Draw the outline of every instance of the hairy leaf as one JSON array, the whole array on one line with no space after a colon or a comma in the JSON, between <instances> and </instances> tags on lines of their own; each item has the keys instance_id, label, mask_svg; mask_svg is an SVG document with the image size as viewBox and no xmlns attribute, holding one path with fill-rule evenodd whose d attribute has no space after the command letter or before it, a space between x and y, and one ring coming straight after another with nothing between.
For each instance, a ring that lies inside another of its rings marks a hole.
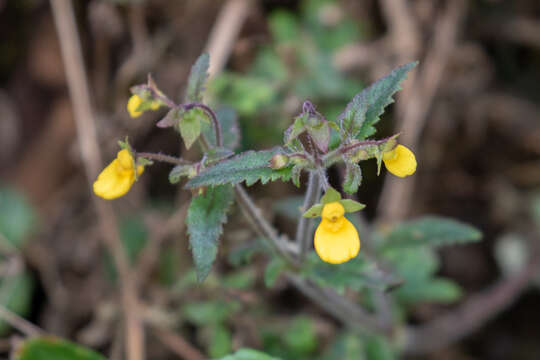
<instances>
[{"instance_id":1,"label":"hairy leaf","mask_svg":"<svg viewBox=\"0 0 540 360\"><path fill-rule=\"evenodd\" d=\"M223 225L226 221L227 213L234 196L232 187L226 185L208 188L203 195L193 198L188 210L186 222L190 239L190 243L197 272L198 281L203 281L207 276L216 257L218 246L218 240L222 232Z\"/></svg>"},{"instance_id":2,"label":"hairy leaf","mask_svg":"<svg viewBox=\"0 0 540 360\"><path fill-rule=\"evenodd\" d=\"M48 337L42 337L32 338L23 342L20 348L15 353L13 357L14 360L90 360L105 360L105 357L89 349L71 342L50 336Z\"/></svg>"},{"instance_id":3,"label":"hairy leaf","mask_svg":"<svg viewBox=\"0 0 540 360\"><path fill-rule=\"evenodd\" d=\"M189 181L186 185L187 188L193 188L205 186L228 184L237 184L245 181L248 186L253 184L260 180L263 184L279 179L286 181L290 179L291 175L291 166L276 170L270 168L269 163L272 157L276 154L283 153L279 147L272 150L255 152L256 151L249 151L238 155L230 159L224 161L202 172L197 176Z\"/></svg>"},{"instance_id":4,"label":"hairy leaf","mask_svg":"<svg viewBox=\"0 0 540 360\"><path fill-rule=\"evenodd\" d=\"M407 282L402 286L395 290L395 295L399 301L407 304L411 304L419 302L428 302L451 303L459 299L462 294L462 290L454 281L443 278L435 278L421 281Z\"/></svg>"},{"instance_id":5,"label":"hairy leaf","mask_svg":"<svg viewBox=\"0 0 540 360\"><path fill-rule=\"evenodd\" d=\"M209 57L208 53L202 53L199 57L193 66L192 66L188 81L186 93L186 102L202 102L202 93L204 90L204 86L208 76L209 61Z\"/></svg>"},{"instance_id":6,"label":"hairy leaf","mask_svg":"<svg viewBox=\"0 0 540 360\"><path fill-rule=\"evenodd\" d=\"M169 181L171 184L175 184L179 182L180 181L182 177L188 177L194 174L196 171L193 165L189 165L189 164L184 165L180 164L182 165L177 165L170 171L169 176Z\"/></svg>"},{"instance_id":7,"label":"hairy leaf","mask_svg":"<svg viewBox=\"0 0 540 360\"><path fill-rule=\"evenodd\" d=\"M376 132L374 126L379 120L380 115L384 112L384 108L393 102L393 94L401 89L400 83L406 78L409 71L416 66L419 62L412 62L395 69L388 75L380 79L354 97L345 110L339 117L342 132L351 138L364 139L372 135Z\"/></svg>"},{"instance_id":8,"label":"hairy leaf","mask_svg":"<svg viewBox=\"0 0 540 360\"><path fill-rule=\"evenodd\" d=\"M393 248L400 247L412 247L424 245L439 246L460 243L475 242L481 240L481 232L477 229L469 225L455 220L435 216L431 217L425 217L398 225L387 237L385 247L389 247Z\"/></svg>"}]
</instances>

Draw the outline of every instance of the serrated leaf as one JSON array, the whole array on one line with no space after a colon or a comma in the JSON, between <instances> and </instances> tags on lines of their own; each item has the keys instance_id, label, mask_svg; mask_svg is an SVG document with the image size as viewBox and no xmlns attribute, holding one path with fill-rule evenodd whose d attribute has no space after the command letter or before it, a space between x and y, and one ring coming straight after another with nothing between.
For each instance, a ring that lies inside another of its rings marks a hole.
<instances>
[{"instance_id":1,"label":"serrated leaf","mask_svg":"<svg viewBox=\"0 0 540 360\"><path fill-rule=\"evenodd\" d=\"M333 202L335 202L341 200L341 195L338 191L331 187L328 187L326 193L322 196L321 201L322 204L327 204Z\"/></svg>"},{"instance_id":2,"label":"serrated leaf","mask_svg":"<svg viewBox=\"0 0 540 360\"><path fill-rule=\"evenodd\" d=\"M202 102L202 93L204 90L205 83L208 77L209 59L208 53L202 53L199 57L193 66L192 66L190 74L188 79L188 83L186 93L186 102Z\"/></svg>"},{"instance_id":3,"label":"serrated leaf","mask_svg":"<svg viewBox=\"0 0 540 360\"><path fill-rule=\"evenodd\" d=\"M242 348L235 353L224 357L218 360L281 360L281 359L269 355L256 350L246 348Z\"/></svg>"},{"instance_id":4,"label":"serrated leaf","mask_svg":"<svg viewBox=\"0 0 540 360\"><path fill-rule=\"evenodd\" d=\"M344 208L346 213L356 212L361 210L367 207L363 204L358 202L351 199L344 199L339 201Z\"/></svg>"},{"instance_id":5,"label":"serrated leaf","mask_svg":"<svg viewBox=\"0 0 540 360\"><path fill-rule=\"evenodd\" d=\"M12 312L20 316L25 316L29 312L31 304L34 282L29 272L25 270L21 270L21 272L12 276L3 276L0 282L0 304ZM10 325L0 318L0 336L4 335L10 330Z\"/></svg>"},{"instance_id":6,"label":"serrated leaf","mask_svg":"<svg viewBox=\"0 0 540 360\"><path fill-rule=\"evenodd\" d=\"M481 232L475 228L469 225L455 220L439 217L426 217L404 223L396 227L387 237L385 246L393 248L404 247L412 247L424 245L435 246L449 245L459 243L475 242L481 240Z\"/></svg>"},{"instance_id":7,"label":"serrated leaf","mask_svg":"<svg viewBox=\"0 0 540 360\"><path fill-rule=\"evenodd\" d=\"M53 337L39 337L26 340L15 353L13 357L14 360L99 360L106 360L106 358L99 354L87 348L65 340Z\"/></svg>"},{"instance_id":8,"label":"serrated leaf","mask_svg":"<svg viewBox=\"0 0 540 360\"><path fill-rule=\"evenodd\" d=\"M394 69L390 74L382 78L355 96L340 116L342 120L342 131L349 128L351 138L354 137L360 139L364 139L372 135L376 132L374 126L379 120L379 118L383 113L386 106L394 102L392 96L401 89L401 83L406 77L409 71L419 63L415 61Z\"/></svg>"},{"instance_id":9,"label":"serrated leaf","mask_svg":"<svg viewBox=\"0 0 540 360\"><path fill-rule=\"evenodd\" d=\"M229 107L218 107L215 112L221 128L222 134L223 147L233 150L239 146L241 138L237 115L235 110ZM213 146L217 146L216 142L215 133L211 122L202 122L202 132L209 143Z\"/></svg>"},{"instance_id":10,"label":"serrated leaf","mask_svg":"<svg viewBox=\"0 0 540 360\"><path fill-rule=\"evenodd\" d=\"M0 238L0 243L3 240L8 241L10 245L20 249L25 243L36 221L36 216L33 209L24 196L16 191L6 187L0 188Z\"/></svg>"},{"instance_id":11,"label":"serrated leaf","mask_svg":"<svg viewBox=\"0 0 540 360\"><path fill-rule=\"evenodd\" d=\"M361 185L362 179L362 172L360 166L357 164L346 160L346 169L345 178L343 184L343 190L350 194L354 194L358 191L358 187Z\"/></svg>"},{"instance_id":12,"label":"serrated leaf","mask_svg":"<svg viewBox=\"0 0 540 360\"><path fill-rule=\"evenodd\" d=\"M274 257L266 267L264 275L264 280L266 287L271 288L281 273L286 267L286 262L282 258L278 257Z\"/></svg>"},{"instance_id":13,"label":"serrated leaf","mask_svg":"<svg viewBox=\"0 0 540 360\"><path fill-rule=\"evenodd\" d=\"M190 244L197 272L198 281L202 281L206 278L217 255L218 241L221 234L223 225L226 221L227 216L227 212L232 202L234 194L231 186L225 185L207 188L203 195L193 198L188 210L186 221L190 238Z\"/></svg>"},{"instance_id":14,"label":"serrated leaf","mask_svg":"<svg viewBox=\"0 0 540 360\"><path fill-rule=\"evenodd\" d=\"M279 147L272 150L255 152L256 151L250 151L243 153L219 163L214 166L203 171L197 176L190 180L186 185L187 188L192 188L215 185L230 184L234 185L245 181L248 186L253 184L260 180L264 184L268 182L280 179L286 181L290 179L291 175L291 166L285 167L274 171L269 165L272 156L283 152Z\"/></svg>"},{"instance_id":15,"label":"serrated leaf","mask_svg":"<svg viewBox=\"0 0 540 360\"><path fill-rule=\"evenodd\" d=\"M324 205L322 204L315 204L303 214L303 217L310 218L319 217L321 216Z\"/></svg>"}]
</instances>

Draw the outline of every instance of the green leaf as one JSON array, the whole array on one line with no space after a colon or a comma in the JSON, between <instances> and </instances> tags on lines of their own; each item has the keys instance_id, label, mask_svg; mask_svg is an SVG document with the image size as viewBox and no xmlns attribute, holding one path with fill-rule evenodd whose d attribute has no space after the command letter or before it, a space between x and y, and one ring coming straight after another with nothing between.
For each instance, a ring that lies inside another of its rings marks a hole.
<instances>
[{"instance_id":1,"label":"green leaf","mask_svg":"<svg viewBox=\"0 0 540 360\"><path fill-rule=\"evenodd\" d=\"M188 83L186 93L186 102L202 102L202 93L204 90L204 86L206 81L208 77L209 59L208 53L202 53L199 57L193 66L192 66L190 74L188 79Z\"/></svg>"},{"instance_id":2,"label":"green leaf","mask_svg":"<svg viewBox=\"0 0 540 360\"><path fill-rule=\"evenodd\" d=\"M27 315L30 310L33 290L34 286L34 282L31 276L24 268L21 272L12 276L3 276L0 282L0 304L17 315L22 316ZM10 330L10 325L1 319L0 320L0 336L4 336Z\"/></svg>"},{"instance_id":3,"label":"green leaf","mask_svg":"<svg viewBox=\"0 0 540 360\"><path fill-rule=\"evenodd\" d=\"M302 171L302 167L298 165L294 165L291 171L291 179L294 185L299 188L300 186L300 179Z\"/></svg>"},{"instance_id":4,"label":"green leaf","mask_svg":"<svg viewBox=\"0 0 540 360\"><path fill-rule=\"evenodd\" d=\"M235 313L240 310L240 306L238 302L232 301L227 301L227 302L219 300L220 301L205 301L203 302L199 301L185 304L182 309L183 314L188 321L198 326L211 325L222 323Z\"/></svg>"},{"instance_id":5,"label":"green leaf","mask_svg":"<svg viewBox=\"0 0 540 360\"><path fill-rule=\"evenodd\" d=\"M189 207L186 221L190 238L190 243L197 272L198 281L202 281L206 278L217 255L218 240L222 232L223 225L226 221L227 216L227 212L232 202L234 194L232 187L226 185L207 188L203 195L193 198Z\"/></svg>"},{"instance_id":6,"label":"green leaf","mask_svg":"<svg viewBox=\"0 0 540 360\"><path fill-rule=\"evenodd\" d=\"M293 353L307 355L315 351L318 343L313 320L304 316L300 316L295 318L284 336L284 342Z\"/></svg>"},{"instance_id":7,"label":"green leaf","mask_svg":"<svg viewBox=\"0 0 540 360\"><path fill-rule=\"evenodd\" d=\"M268 20L270 29L270 30L274 39L277 43L290 42L295 41L298 37L298 22L291 12L281 10L273 11Z\"/></svg>"},{"instance_id":8,"label":"green leaf","mask_svg":"<svg viewBox=\"0 0 540 360\"><path fill-rule=\"evenodd\" d=\"M455 282L448 279L440 278L432 279L407 283L395 290L395 295L402 303L411 304L421 302L451 303L457 301L461 297L462 293L461 289Z\"/></svg>"},{"instance_id":9,"label":"green leaf","mask_svg":"<svg viewBox=\"0 0 540 360\"><path fill-rule=\"evenodd\" d=\"M278 257L274 257L266 267L264 275L264 280L266 287L271 288L281 273L286 267L286 262L282 258Z\"/></svg>"},{"instance_id":10,"label":"green leaf","mask_svg":"<svg viewBox=\"0 0 540 360\"><path fill-rule=\"evenodd\" d=\"M175 184L179 182L180 181L182 177L188 177L196 174L196 172L193 166L194 165L177 165L170 171L169 176L169 181L171 184Z\"/></svg>"},{"instance_id":11,"label":"green leaf","mask_svg":"<svg viewBox=\"0 0 540 360\"><path fill-rule=\"evenodd\" d=\"M233 150L239 146L241 138L237 114L233 108L223 106L215 109L216 116L221 127L222 135L223 147ZM217 146L214 129L211 122L202 122L202 132L211 146Z\"/></svg>"},{"instance_id":12,"label":"green leaf","mask_svg":"<svg viewBox=\"0 0 540 360\"><path fill-rule=\"evenodd\" d=\"M313 251L307 258L302 270L302 274L313 280L317 283L322 286L332 287L341 292L347 288L355 290L360 290L366 287L372 287L382 289L397 282L397 279L379 269L375 263L369 260L361 253L356 257L342 264L337 265L325 263Z\"/></svg>"},{"instance_id":13,"label":"green leaf","mask_svg":"<svg viewBox=\"0 0 540 360\"><path fill-rule=\"evenodd\" d=\"M216 358L221 357L229 353L232 349L232 339L231 332L225 326L221 324L216 324L211 330L211 335L210 342L208 348L208 353L212 358Z\"/></svg>"},{"instance_id":14,"label":"green leaf","mask_svg":"<svg viewBox=\"0 0 540 360\"><path fill-rule=\"evenodd\" d=\"M232 158L219 163L216 165L203 171L197 176L189 181L186 185L187 188L193 188L205 186L228 184L234 185L245 181L248 186L253 184L260 180L264 184L279 179L286 181L290 179L291 175L291 166L277 170L273 170L269 165L272 156L283 152L280 148L276 148L268 151L249 151L238 155Z\"/></svg>"},{"instance_id":15,"label":"green leaf","mask_svg":"<svg viewBox=\"0 0 540 360\"><path fill-rule=\"evenodd\" d=\"M178 125L181 119L185 112L184 108L180 106L180 107L173 108L168 111L164 118L157 122L155 126L162 128L166 128L176 126Z\"/></svg>"},{"instance_id":16,"label":"green leaf","mask_svg":"<svg viewBox=\"0 0 540 360\"><path fill-rule=\"evenodd\" d=\"M365 208L365 205L351 199L344 199L339 201L344 208L346 213L356 212L361 210Z\"/></svg>"},{"instance_id":17,"label":"green leaf","mask_svg":"<svg viewBox=\"0 0 540 360\"><path fill-rule=\"evenodd\" d=\"M16 191L3 186L0 190L0 243L4 240L8 241L10 245L20 249L25 243L29 234L34 226L36 221L36 216L33 209L24 196Z\"/></svg>"},{"instance_id":18,"label":"green leaf","mask_svg":"<svg viewBox=\"0 0 540 360\"><path fill-rule=\"evenodd\" d=\"M387 237L385 246L394 248L399 247L413 247L423 245L437 246L448 245L459 243L476 242L481 239L481 232L473 227L455 220L439 217L430 216L432 217L425 217L398 225Z\"/></svg>"},{"instance_id":19,"label":"green leaf","mask_svg":"<svg viewBox=\"0 0 540 360\"><path fill-rule=\"evenodd\" d=\"M106 360L105 357L89 349L65 340L53 337L39 337L26 340L15 353L13 359L16 360L98 360Z\"/></svg>"},{"instance_id":20,"label":"green leaf","mask_svg":"<svg viewBox=\"0 0 540 360\"><path fill-rule=\"evenodd\" d=\"M401 89L400 83L406 78L409 71L419 63L415 61L394 69L390 74L377 81L354 97L340 117L342 124L342 131L351 131L347 134L353 138L364 139L374 134L376 130L374 126L379 120L379 118L383 113L386 106L394 102L392 95Z\"/></svg>"},{"instance_id":21,"label":"green leaf","mask_svg":"<svg viewBox=\"0 0 540 360\"><path fill-rule=\"evenodd\" d=\"M344 333L339 335L325 354L322 360L366 360L366 357L364 353L364 344L359 337L359 333L348 332L350 333Z\"/></svg>"},{"instance_id":22,"label":"green leaf","mask_svg":"<svg viewBox=\"0 0 540 360\"><path fill-rule=\"evenodd\" d=\"M360 167L358 164L348 161L346 163L346 169L345 178L343 184L343 190L350 194L354 194L358 191L358 187L359 187L362 181L362 172Z\"/></svg>"},{"instance_id":23,"label":"green leaf","mask_svg":"<svg viewBox=\"0 0 540 360\"><path fill-rule=\"evenodd\" d=\"M198 138L201 132L201 117L204 116L201 109L197 108L194 108L183 114L183 115L178 125L180 133L187 149L189 149Z\"/></svg>"},{"instance_id":24,"label":"green leaf","mask_svg":"<svg viewBox=\"0 0 540 360\"><path fill-rule=\"evenodd\" d=\"M322 204L327 204L333 202L335 202L341 200L341 196L339 192L333 188L329 186L325 194L325 195L322 196L321 201Z\"/></svg>"},{"instance_id":25,"label":"green leaf","mask_svg":"<svg viewBox=\"0 0 540 360\"><path fill-rule=\"evenodd\" d=\"M369 335L366 340L364 346L367 360L393 360L397 359L395 352L388 340L384 337L375 335Z\"/></svg>"},{"instance_id":26,"label":"green leaf","mask_svg":"<svg viewBox=\"0 0 540 360\"><path fill-rule=\"evenodd\" d=\"M323 204L315 204L303 214L303 217L309 218L320 217L322 213L324 206Z\"/></svg>"},{"instance_id":27,"label":"green leaf","mask_svg":"<svg viewBox=\"0 0 540 360\"><path fill-rule=\"evenodd\" d=\"M219 360L281 360L281 359L274 357L256 350L246 348L242 348L235 353L224 357Z\"/></svg>"}]
</instances>

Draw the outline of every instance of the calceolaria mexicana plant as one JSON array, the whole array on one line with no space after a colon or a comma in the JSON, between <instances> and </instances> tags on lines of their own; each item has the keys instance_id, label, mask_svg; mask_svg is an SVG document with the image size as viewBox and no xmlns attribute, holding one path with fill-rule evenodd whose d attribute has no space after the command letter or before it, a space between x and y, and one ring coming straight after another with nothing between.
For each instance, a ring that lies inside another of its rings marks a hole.
<instances>
[{"instance_id":1,"label":"calceolaria mexicana plant","mask_svg":"<svg viewBox=\"0 0 540 360\"><path fill-rule=\"evenodd\" d=\"M187 149L198 140L205 155L198 163L189 163L177 158L155 154L137 154L126 141L115 160L103 170L94 184L94 193L105 199L114 199L127 193L137 177L152 160L161 160L177 164L170 173L171 183L178 183L182 177L190 178L185 187L195 190L200 195L194 198L188 217L189 232L196 266L201 279L207 275L217 252L217 242L232 196L232 186L245 181L248 186L260 180L263 184L271 180L291 181L299 188L301 175L304 171L317 178L315 189L307 189L315 195L309 201L318 198L321 190L326 191L321 204L313 206L307 214L321 216L322 220L315 233L314 242L315 248L322 260L334 264L340 264L356 256L360 248L358 233L353 224L344 217L345 212L360 210L363 206L351 200L341 200L341 195L328 185L327 169L337 163L344 163L347 169L342 189L349 194L355 194L361 184L362 176L359 162L374 158L378 162L379 173L382 161L391 173L400 177L411 175L416 171L416 160L414 154L406 147L397 143L398 135L379 140L366 139L376 132L374 126L407 74L417 63L410 63L401 67L355 96L336 121L330 121L317 111L311 102L305 101L301 112L285 132L283 146L267 151L247 152L232 156L236 140L230 132L235 131L235 124L225 124L218 113L202 102L202 98L209 60L208 54L203 54L193 66L183 104L176 104L161 92L150 76L147 84L134 86L126 108L132 117L138 117L148 110L157 110L163 105L170 107L169 113L156 125L163 128L172 127L179 132ZM197 214L201 207L212 206L214 218L198 219ZM340 142L332 148L330 142L333 131L339 135ZM214 204L215 197L223 202L220 207ZM224 136L230 140L224 144ZM205 227L206 220L211 222Z\"/></svg>"},{"instance_id":2,"label":"calceolaria mexicana plant","mask_svg":"<svg viewBox=\"0 0 540 360\"><path fill-rule=\"evenodd\" d=\"M395 303L403 305L422 300L452 301L459 297L459 287L449 280L436 278L436 256L430 247L477 240L481 237L476 229L452 220L429 217L398 226L388 233L370 233L366 227L362 227L358 212L366 206L350 198L357 193L362 181L361 161L376 161L378 175L383 163L389 172L398 177L413 175L418 164L412 151L398 142L399 134L380 139L373 139L378 121L409 72L418 63L414 62L399 67L356 95L336 119L326 119L309 100L304 102L300 113L285 131L282 145L268 150L235 153L239 140L239 130L234 113L227 109L210 106L203 99L209 61L208 54L202 54L192 68L184 99L179 105L164 94L149 75L147 83L132 87L127 109L131 117L139 117L146 111L167 107L169 112L155 125L161 128L172 128L178 132L187 149L198 143L202 154L199 161L189 161L169 155L139 152L126 141L120 142L121 149L116 158L102 172L94 184L94 193L105 199L114 199L127 193L146 167L158 161L174 164L168 178L173 185L185 180L184 187L192 191L193 196L187 213L186 224L198 280L203 281L208 275L218 252L218 241L234 199L267 246L257 247L258 251L267 252L271 259L265 271L265 283L270 287L280 273L284 273L306 294L335 313L346 313L351 309L345 300L329 303L325 287L331 287L340 292L347 288L358 291L382 290L395 286ZM294 241L290 241L265 220L242 185L279 180L301 186L303 174L307 175L308 181L301 212L297 213L297 229ZM341 185L342 192L330 186L327 173L331 166L342 166L345 170ZM396 325L374 321L373 330L388 334L388 327ZM344 322L357 320L343 315ZM320 224L315 229L314 222L320 217ZM371 245L363 251L362 243Z\"/></svg>"}]
</instances>

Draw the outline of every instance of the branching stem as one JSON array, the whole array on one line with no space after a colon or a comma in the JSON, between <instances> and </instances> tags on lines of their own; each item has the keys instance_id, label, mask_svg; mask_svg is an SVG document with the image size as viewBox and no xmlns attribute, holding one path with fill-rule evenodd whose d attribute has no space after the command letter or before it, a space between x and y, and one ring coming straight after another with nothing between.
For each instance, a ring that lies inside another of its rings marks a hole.
<instances>
[{"instance_id":1,"label":"branching stem","mask_svg":"<svg viewBox=\"0 0 540 360\"><path fill-rule=\"evenodd\" d=\"M312 226L313 222L312 219L301 216L298 222L296 233L296 242L299 246L301 262L304 259L310 247L311 241ZM306 211L314 205L318 200L320 193L320 175L312 171L309 174L308 184L302 209L302 213Z\"/></svg>"},{"instance_id":2,"label":"branching stem","mask_svg":"<svg viewBox=\"0 0 540 360\"><path fill-rule=\"evenodd\" d=\"M213 126L216 138L216 143L217 147L219 147L223 146L222 139L222 131L221 126L214 111L208 106L204 104L200 103L191 103L184 106L185 110L189 110L193 108L199 108L203 110L210 116Z\"/></svg>"},{"instance_id":3,"label":"branching stem","mask_svg":"<svg viewBox=\"0 0 540 360\"><path fill-rule=\"evenodd\" d=\"M169 163L177 165L184 165L192 163L188 161L183 159L168 155L159 153L137 152L136 151L136 155L139 157L147 158L148 159L163 162Z\"/></svg>"}]
</instances>

